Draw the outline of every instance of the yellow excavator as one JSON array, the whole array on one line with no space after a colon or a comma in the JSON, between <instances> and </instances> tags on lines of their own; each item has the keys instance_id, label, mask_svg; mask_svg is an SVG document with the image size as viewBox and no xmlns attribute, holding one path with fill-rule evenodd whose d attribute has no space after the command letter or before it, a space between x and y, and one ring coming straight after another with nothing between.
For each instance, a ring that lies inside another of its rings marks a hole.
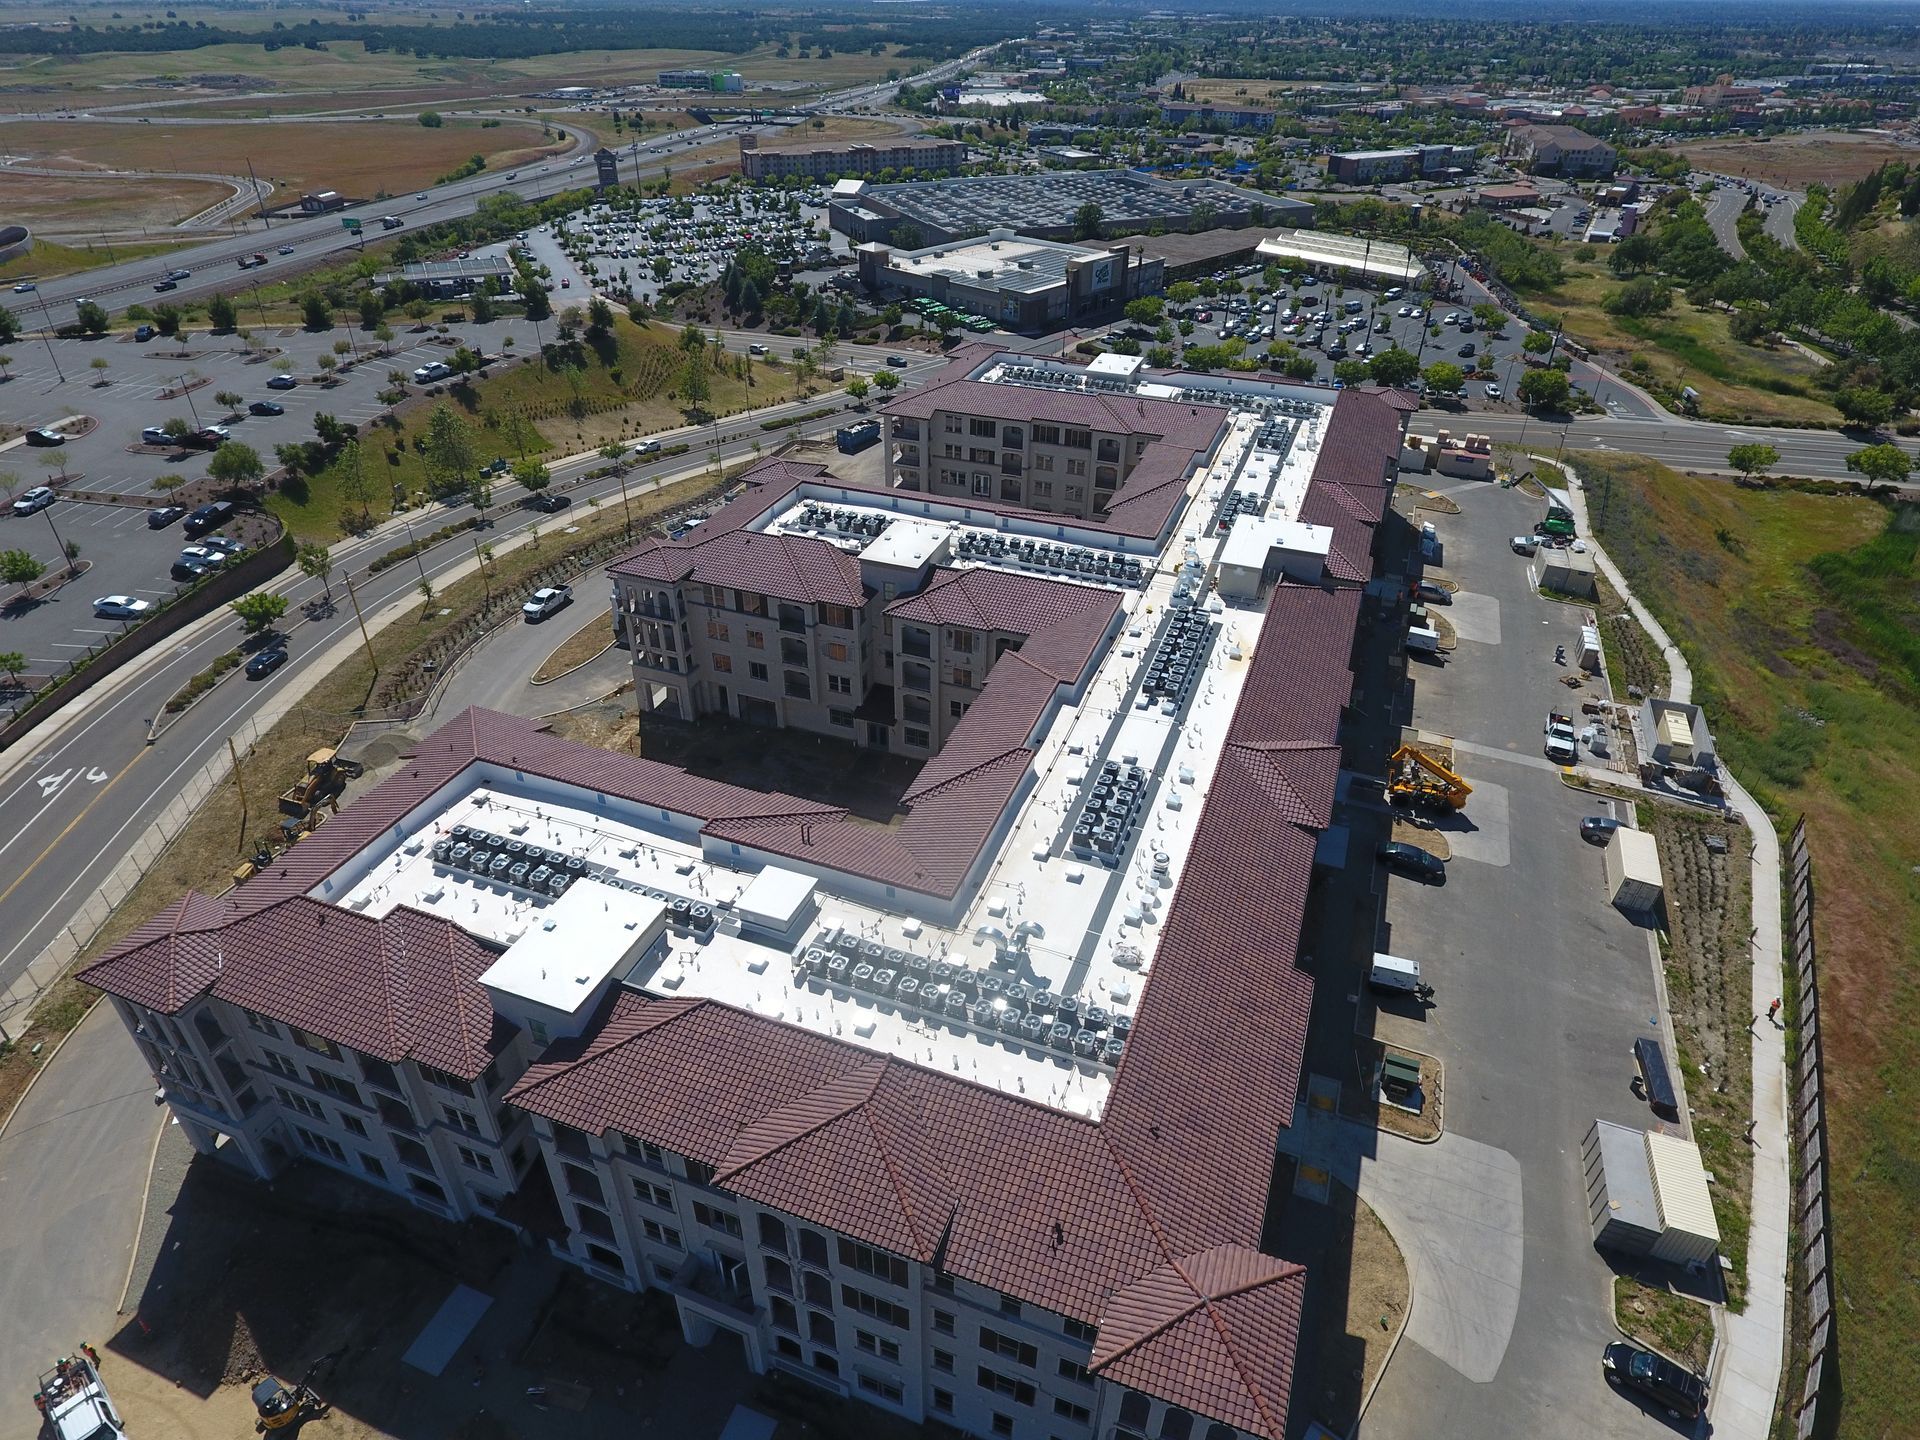
<instances>
[{"instance_id":1,"label":"yellow excavator","mask_svg":"<svg viewBox=\"0 0 1920 1440\"><path fill-rule=\"evenodd\" d=\"M1403 743L1390 757L1387 793L1390 801L1429 808L1464 809L1472 788L1462 778L1433 756L1412 743Z\"/></svg>"},{"instance_id":2,"label":"yellow excavator","mask_svg":"<svg viewBox=\"0 0 1920 1440\"><path fill-rule=\"evenodd\" d=\"M364 768L360 763L339 757L333 748L315 750L307 759L305 774L301 782L284 791L280 796L279 807L282 814L297 819L305 819L322 805L330 805L337 809L339 796L349 781L360 776Z\"/></svg>"}]
</instances>

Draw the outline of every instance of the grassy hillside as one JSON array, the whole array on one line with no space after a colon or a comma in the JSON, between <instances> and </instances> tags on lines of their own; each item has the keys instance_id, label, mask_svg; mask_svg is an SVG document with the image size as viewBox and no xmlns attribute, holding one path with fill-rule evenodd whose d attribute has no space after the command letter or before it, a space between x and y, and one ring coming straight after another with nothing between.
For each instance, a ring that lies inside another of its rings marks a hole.
<instances>
[{"instance_id":1,"label":"grassy hillside","mask_svg":"<svg viewBox=\"0 0 1920 1440\"><path fill-rule=\"evenodd\" d=\"M1689 480L1639 457L1586 453L1569 457L1583 472L1597 535L1688 656L1723 755L1785 831L1799 813L1807 816L1815 865L1842 1383L1841 1439L1920 1434L1920 1276L1914 1271L1913 1240L1920 1227L1920 1076L1911 1059L1920 1046L1920 688L1920 508Z\"/></svg>"}]
</instances>

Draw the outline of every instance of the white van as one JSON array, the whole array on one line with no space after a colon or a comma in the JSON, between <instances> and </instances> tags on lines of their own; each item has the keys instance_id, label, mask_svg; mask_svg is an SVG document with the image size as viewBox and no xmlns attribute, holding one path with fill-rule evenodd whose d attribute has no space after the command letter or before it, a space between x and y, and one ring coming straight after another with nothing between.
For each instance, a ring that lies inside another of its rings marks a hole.
<instances>
[{"instance_id":1,"label":"white van","mask_svg":"<svg viewBox=\"0 0 1920 1440\"><path fill-rule=\"evenodd\" d=\"M1375 990L1411 994L1421 990L1421 972L1419 962L1379 952L1374 952L1369 977L1369 986Z\"/></svg>"}]
</instances>

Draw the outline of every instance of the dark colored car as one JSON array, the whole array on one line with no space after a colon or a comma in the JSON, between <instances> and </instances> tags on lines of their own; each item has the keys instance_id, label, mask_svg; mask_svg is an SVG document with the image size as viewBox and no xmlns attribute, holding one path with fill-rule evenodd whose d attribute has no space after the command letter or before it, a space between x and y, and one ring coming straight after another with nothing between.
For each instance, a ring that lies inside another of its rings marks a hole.
<instances>
[{"instance_id":1,"label":"dark colored car","mask_svg":"<svg viewBox=\"0 0 1920 1440\"><path fill-rule=\"evenodd\" d=\"M1379 845L1376 852L1378 859L1391 870L1430 883L1444 882L1446 873L1445 864L1441 859L1425 849L1404 842L1390 841Z\"/></svg>"},{"instance_id":2,"label":"dark colored car","mask_svg":"<svg viewBox=\"0 0 1920 1440\"><path fill-rule=\"evenodd\" d=\"M290 390L296 388L299 382L289 375L276 375L266 382L267 388L275 390Z\"/></svg>"},{"instance_id":3,"label":"dark colored car","mask_svg":"<svg viewBox=\"0 0 1920 1440\"><path fill-rule=\"evenodd\" d=\"M1707 1387L1701 1378L1671 1361L1623 1341L1609 1343L1603 1353L1603 1372L1608 1379L1643 1394L1674 1418L1696 1419L1705 1408Z\"/></svg>"},{"instance_id":4,"label":"dark colored car","mask_svg":"<svg viewBox=\"0 0 1920 1440\"><path fill-rule=\"evenodd\" d=\"M1606 845L1614 832L1620 828L1620 820L1611 817L1599 816L1589 816L1581 819L1579 823L1579 830L1581 838L1589 843L1600 845Z\"/></svg>"},{"instance_id":5,"label":"dark colored car","mask_svg":"<svg viewBox=\"0 0 1920 1440\"><path fill-rule=\"evenodd\" d=\"M261 650L248 660L244 668L248 679L260 679L269 675L287 661L288 654L283 644L276 644Z\"/></svg>"},{"instance_id":6,"label":"dark colored car","mask_svg":"<svg viewBox=\"0 0 1920 1440\"><path fill-rule=\"evenodd\" d=\"M188 585L216 572L217 567L205 561L182 558L173 563L170 569L170 576L174 581Z\"/></svg>"},{"instance_id":7,"label":"dark colored car","mask_svg":"<svg viewBox=\"0 0 1920 1440\"><path fill-rule=\"evenodd\" d=\"M906 356L894 354L891 354L886 357L886 362L889 366L902 367L906 366L909 362Z\"/></svg>"},{"instance_id":8,"label":"dark colored car","mask_svg":"<svg viewBox=\"0 0 1920 1440\"><path fill-rule=\"evenodd\" d=\"M187 513L185 506L172 505L157 508L149 512L147 522L150 528L159 529L167 527Z\"/></svg>"},{"instance_id":9,"label":"dark colored car","mask_svg":"<svg viewBox=\"0 0 1920 1440\"><path fill-rule=\"evenodd\" d=\"M254 416L280 416L285 414L284 406L277 402L262 400L257 400L250 403L248 409L250 414Z\"/></svg>"},{"instance_id":10,"label":"dark colored car","mask_svg":"<svg viewBox=\"0 0 1920 1440\"><path fill-rule=\"evenodd\" d=\"M531 508L548 514L557 513L569 507L571 503L570 496L550 493L541 493L530 498L528 502Z\"/></svg>"},{"instance_id":11,"label":"dark colored car","mask_svg":"<svg viewBox=\"0 0 1920 1440\"><path fill-rule=\"evenodd\" d=\"M142 324L136 327L134 334L135 342L144 343L150 341L156 336L157 332L154 326L146 324Z\"/></svg>"},{"instance_id":12,"label":"dark colored car","mask_svg":"<svg viewBox=\"0 0 1920 1440\"><path fill-rule=\"evenodd\" d=\"M211 532L231 520L235 512L235 507L231 502L219 501L198 507L185 518L184 530L190 536L197 537Z\"/></svg>"},{"instance_id":13,"label":"dark colored car","mask_svg":"<svg viewBox=\"0 0 1920 1440\"><path fill-rule=\"evenodd\" d=\"M63 446L66 442L65 436L51 429L36 429L26 432L25 441L27 446L47 448Z\"/></svg>"}]
</instances>

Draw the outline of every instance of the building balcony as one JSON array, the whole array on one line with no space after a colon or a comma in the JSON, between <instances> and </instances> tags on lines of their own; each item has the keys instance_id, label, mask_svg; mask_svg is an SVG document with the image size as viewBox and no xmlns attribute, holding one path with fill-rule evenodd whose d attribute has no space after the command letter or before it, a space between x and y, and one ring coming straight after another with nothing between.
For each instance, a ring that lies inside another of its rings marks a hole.
<instances>
[{"instance_id":1,"label":"building balcony","mask_svg":"<svg viewBox=\"0 0 1920 1440\"><path fill-rule=\"evenodd\" d=\"M758 1325L758 1312L751 1293L736 1291L702 1255L690 1254L669 1280L668 1287L679 1302L701 1316L736 1330L744 1323Z\"/></svg>"}]
</instances>

